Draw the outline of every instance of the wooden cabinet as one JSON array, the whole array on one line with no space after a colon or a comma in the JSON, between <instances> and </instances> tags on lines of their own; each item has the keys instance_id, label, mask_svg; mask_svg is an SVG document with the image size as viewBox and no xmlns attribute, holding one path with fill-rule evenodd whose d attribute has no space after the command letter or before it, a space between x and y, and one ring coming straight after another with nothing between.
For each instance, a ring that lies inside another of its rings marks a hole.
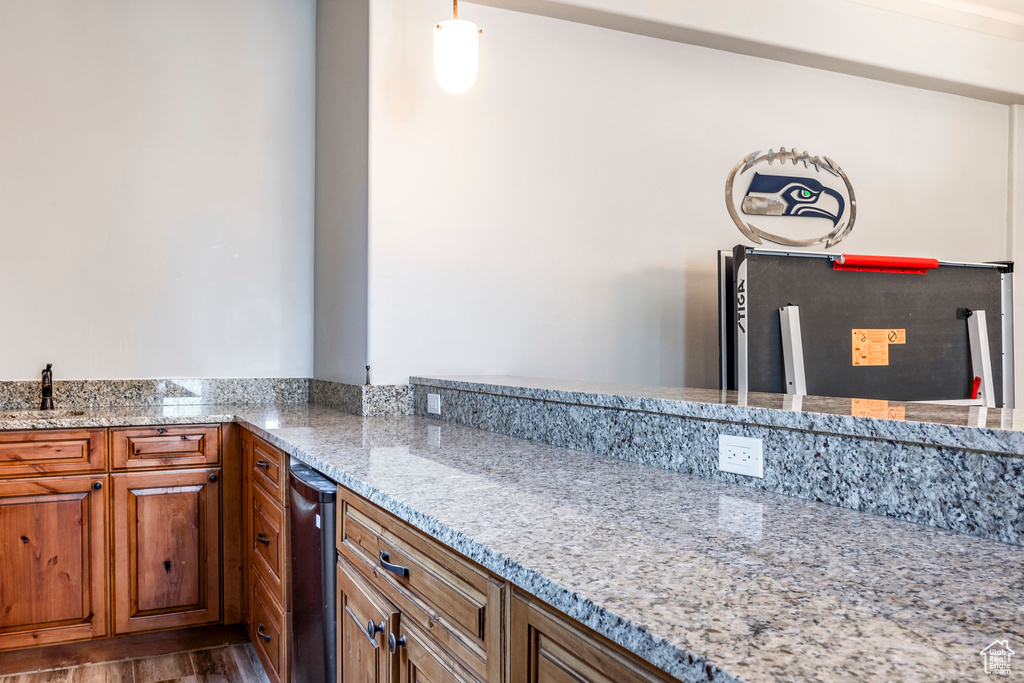
<instances>
[{"instance_id":1,"label":"wooden cabinet","mask_svg":"<svg viewBox=\"0 0 1024 683\"><path fill-rule=\"evenodd\" d=\"M387 599L401 611L403 624L413 625L427 635L478 679L498 683L506 680L502 657L505 629L503 621L508 593L507 584L438 542L350 492L341 489L338 498L337 546L339 554L347 560Z\"/></svg>"},{"instance_id":2,"label":"wooden cabinet","mask_svg":"<svg viewBox=\"0 0 1024 683\"><path fill-rule=\"evenodd\" d=\"M388 639L396 637L399 620L399 611L366 581L359 574L345 559L339 557L337 565L338 615L337 619L339 643L337 659L338 663L339 683L398 683L396 657L389 652Z\"/></svg>"},{"instance_id":3,"label":"wooden cabinet","mask_svg":"<svg viewBox=\"0 0 1024 683\"><path fill-rule=\"evenodd\" d=\"M107 634L107 570L108 564L106 475L58 477L0 481L0 650L4 650L100 637Z\"/></svg>"},{"instance_id":4,"label":"wooden cabinet","mask_svg":"<svg viewBox=\"0 0 1024 683\"><path fill-rule=\"evenodd\" d=\"M122 428L0 432L0 651L221 622L237 623L241 615L243 567L241 469L236 425L186 425Z\"/></svg>"},{"instance_id":5,"label":"wooden cabinet","mask_svg":"<svg viewBox=\"0 0 1024 683\"><path fill-rule=\"evenodd\" d=\"M157 471L112 475L113 500L114 632L119 634L213 623L220 619L220 531L221 527L219 467L195 470Z\"/></svg>"},{"instance_id":6,"label":"wooden cabinet","mask_svg":"<svg viewBox=\"0 0 1024 683\"><path fill-rule=\"evenodd\" d=\"M588 633L584 627L553 610L534 598L516 590L512 601L511 624L511 678L518 683L668 683L674 680L596 634Z\"/></svg>"},{"instance_id":7,"label":"wooden cabinet","mask_svg":"<svg viewBox=\"0 0 1024 683\"><path fill-rule=\"evenodd\" d=\"M248 431L243 429L240 440L244 467L243 498L246 507L243 525L243 535L245 539L245 565L244 580L247 587L248 609L243 619L260 659L273 683L287 683L289 675L288 627L290 619L288 503L287 488L288 457L285 453Z\"/></svg>"}]
</instances>

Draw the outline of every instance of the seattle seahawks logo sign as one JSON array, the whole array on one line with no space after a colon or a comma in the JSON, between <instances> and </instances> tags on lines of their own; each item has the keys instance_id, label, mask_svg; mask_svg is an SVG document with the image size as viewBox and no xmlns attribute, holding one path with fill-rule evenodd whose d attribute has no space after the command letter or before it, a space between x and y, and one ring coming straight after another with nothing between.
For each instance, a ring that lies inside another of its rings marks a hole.
<instances>
[{"instance_id":1,"label":"seattle seahawks logo sign","mask_svg":"<svg viewBox=\"0 0 1024 683\"><path fill-rule=\"evenodd\" d=\"M826 249L838 243L852 230L856 215L856 201L853 188L847 176L835 162L826 157L811 156L806 152L788 151L783 147L777 152L770 150L763 154L759 151L750 154L732 169L726 183L726 201L730 215L742 233L758 245L766 241L785 246L810 246L824 243Z\"/></svg>"}]
</instances>

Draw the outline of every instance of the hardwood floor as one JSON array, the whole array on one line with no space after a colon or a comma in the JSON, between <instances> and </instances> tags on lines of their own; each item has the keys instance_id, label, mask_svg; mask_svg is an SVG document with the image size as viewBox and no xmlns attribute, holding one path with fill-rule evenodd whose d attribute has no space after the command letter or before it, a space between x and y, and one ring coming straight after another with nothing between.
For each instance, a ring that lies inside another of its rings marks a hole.
<instances>
[{"instance_id":1,"label":"hardwood floor","mask_svg":"<svg viewBox=\"0 0 1024 683\"><path fill-rule=\"evenodd\" d=\"M55 670L0 676L0 683L270 683L250 642L188 652L73 667Z\"/></svg>"}]
</instances>

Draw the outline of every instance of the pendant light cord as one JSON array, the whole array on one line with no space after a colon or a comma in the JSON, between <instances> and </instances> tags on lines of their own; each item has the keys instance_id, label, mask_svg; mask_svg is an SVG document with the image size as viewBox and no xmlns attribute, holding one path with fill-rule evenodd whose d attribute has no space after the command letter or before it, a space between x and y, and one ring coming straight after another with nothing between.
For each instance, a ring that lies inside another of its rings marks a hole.
<instances>
[{"instance_id":1,"label":"pendant light cord","mask_svg":"<svg viewBox=\"0 0 1024 683\"><path fill-rule=\"evenodd\" d=\"M458 18L458 0L453 0L453 18L456 19Z\"/></svg>"}]
</instances>

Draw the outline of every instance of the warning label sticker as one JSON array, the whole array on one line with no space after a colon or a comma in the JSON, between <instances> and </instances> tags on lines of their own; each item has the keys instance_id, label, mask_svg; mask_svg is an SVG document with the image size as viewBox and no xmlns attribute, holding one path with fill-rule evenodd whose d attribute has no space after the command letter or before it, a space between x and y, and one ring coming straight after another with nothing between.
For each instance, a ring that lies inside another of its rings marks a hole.
<instances>
[{"instance_id":1,"label":"warning label sticker","mask_svg":"<svg viewBox=\"0 0 1024 683\"><path fill-rule=\"evenodd\" d=\"M884 419L905 420L905 407L901 406L896 406L890 407L887 400L857 399L852 399L851 404L851 415L855 417L868 417Z\"/></svg>"},{"instance_id":2,"label":"warning label sticker","mask_svg":"<svg viewBox=\"0 0 1024 683\"><path fill-rule=\"evenodd\" d=\"M889 366L889 344L906 344L906 329L852 329L852 361L854 366Z\"/></svg>"}]
</instances>

